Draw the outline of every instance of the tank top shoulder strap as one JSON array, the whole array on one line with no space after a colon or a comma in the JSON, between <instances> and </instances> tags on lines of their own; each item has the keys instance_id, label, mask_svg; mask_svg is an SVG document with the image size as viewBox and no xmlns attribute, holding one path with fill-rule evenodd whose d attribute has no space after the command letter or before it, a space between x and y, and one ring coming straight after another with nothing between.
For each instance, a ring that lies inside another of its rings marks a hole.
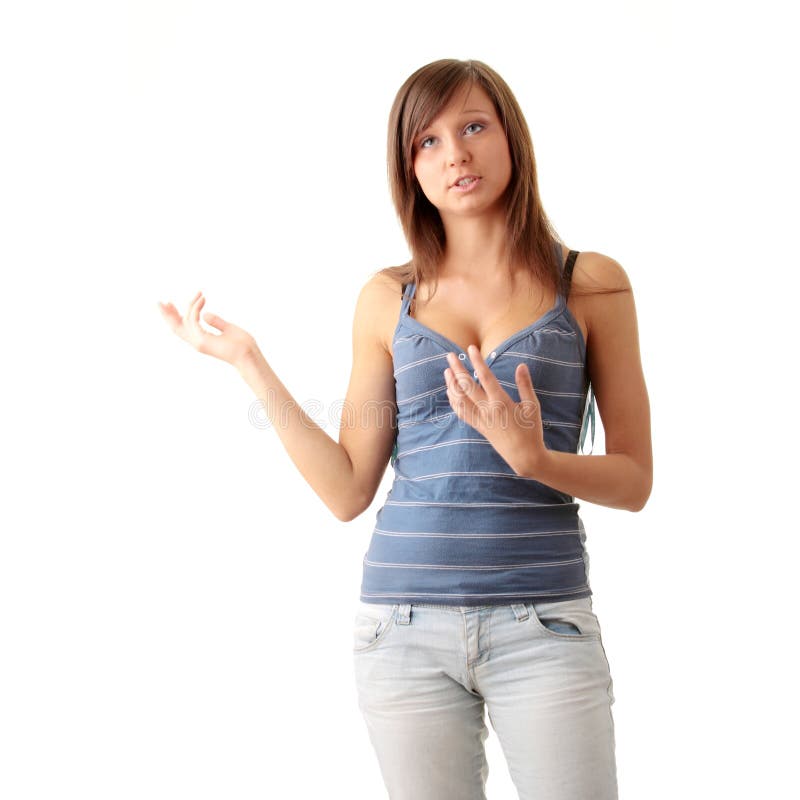
<instances>
[{"instance_id":1,"label":"tank top shoulder strap","mask_svg":"<svg viewBox=\"0 0 800 800\"><path fill-rule=\"evenodd\" d=\"M595 424L596 404L592 385L590 381L588 386L586 403L585 404L580 433L579 454L587 454L584 445L587 434L591 429L591 448L588 455L592 455L595 438Z\"/></svg>"},{"instance_id":2,"label":"tank top shoulder strap","mask_svg":"<svg viewBox=\"0 0 800 800\"><path fill-rule=\"evenodd\" d=\"M588 454L592 454L595 440L596 406L592 383L588 381L586 396L579 439L578 453L586 454L585 445L587 434L590 434L591 448ZM570 250L565 260L560 245L557 241L555 244L557 252L559 264L563 263L562 267L565 280L565 289L564 302L566 303L571 285L571 279L575 262L580 251Z\"/></svg>"},{"instance_id":3,"label":"tank top shoulder strap","mask_svg":"<svg viewBox=\"0 0 800 800\"><path fill-rule=\"evenodd\" d=\"M565 304L570 290L572 273L579 251L569 250L566 259L564 259L560 242L553 241L556 256L560 269L563 274L565 287L563 297Z\"/></svg>"},{"instance_id":4,"label":"tank top shoulder strap","mask_svg":"<svg viewBox=\"0 0 800 800\"><path fill-rule=\"evenodd\" d=\"M564 273L566 285L565 298L568 297L571 286L571 278L575 262L580 251L570 250L566 259L564 266Z\"/></svg>"},{"instance_id":5,"label":"tank top shoulder strap","mask_svg":"<svg viewBox=\"0 0 800 800\"><path fill-rule=\"evenodd\" d=\"M401 308L401 315L405 315L415 292L416 286L416 282L402 285L403 292Z\"/></svg>"}]
</instances>

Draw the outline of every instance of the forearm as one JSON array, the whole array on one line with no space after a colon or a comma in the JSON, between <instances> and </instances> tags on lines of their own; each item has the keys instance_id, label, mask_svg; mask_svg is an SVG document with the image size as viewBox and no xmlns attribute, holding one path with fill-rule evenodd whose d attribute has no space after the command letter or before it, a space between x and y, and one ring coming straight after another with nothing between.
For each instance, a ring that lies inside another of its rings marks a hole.
<instances>
[{"instance_id":1,"label":"forearm","mask_svg":"<svg viewBox=\"0 0 800 800\"><path fill-rule=\"evenodd\" d=\"M600 505L632 511L638 511L642 509L649 495L651 482L645 470L627 454L582 455L549 449L544 451L537 463L525 471L525 475L566 494Z\"/></svg>"},{"instance_id":2,"label":"forearm","mask_svg":"<svg viewBox=\"0 0 800 800\"><path fill-rule=\"evenodd\" d=\"M238 371L264 405L265 412L290 457L306 481L337 518L343 521L351 520L361 505L354 487L352 463L344 447L333 439L302 410L272 369L260 351L256 350L248 355L235 365Z\"/></svg>"}]
</instances>

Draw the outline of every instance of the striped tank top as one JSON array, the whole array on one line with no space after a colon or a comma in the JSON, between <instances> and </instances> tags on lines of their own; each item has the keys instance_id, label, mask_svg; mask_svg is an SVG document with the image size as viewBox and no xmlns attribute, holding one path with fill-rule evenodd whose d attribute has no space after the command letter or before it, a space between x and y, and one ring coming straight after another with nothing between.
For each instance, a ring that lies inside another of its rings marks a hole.
<instances>
[{"instance_id":1,"label":"striped tank top","mask_svg":"<svg viewBox=\"0 0 800 800\"><path fill-rule=\"evenodd\" d=\"M395 444L391 459L394 481L378 514L364 560L360 600L369 603L418 603L472 606L543 600L554 601L591 596L585 530L573 497L532 479L517 475L482 434L456 415L447 397L443 371L448 366L445 353L453 351L469 371L476 376L468 354L450 340L411 317L409 307L416 285L405 286L399 319L392 338L397 411ZM500 343L485 360L498 381L516 403L521 399L513 375L519 362L527 363L541 408L544 440L548 449L578 453L590 424L594 444L594 398L586 367L586 347L583 334L560 292L553 307L537 320ZM578 251L570 251L563 268L569 278ZM563 256L556 242L559 264Z\"/></svg>"}]
</instances>

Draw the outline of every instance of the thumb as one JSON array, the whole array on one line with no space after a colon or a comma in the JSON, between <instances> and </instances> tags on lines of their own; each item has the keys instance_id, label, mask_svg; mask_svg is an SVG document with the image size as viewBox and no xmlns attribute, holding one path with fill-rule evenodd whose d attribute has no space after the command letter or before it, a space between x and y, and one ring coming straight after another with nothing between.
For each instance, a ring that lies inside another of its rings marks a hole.
<instances>
[{"instance_id":1,"label":"thumb","mask_svg":"<svg viewBox=\"0 0 800 800\"><path fill-rule=\"evenodd\" d=\"M221 331L225 331L230 324L224 320L220 317L210 312L206 312L203 316L204 320L209 324Z\"/></svg>"}]
</instances>

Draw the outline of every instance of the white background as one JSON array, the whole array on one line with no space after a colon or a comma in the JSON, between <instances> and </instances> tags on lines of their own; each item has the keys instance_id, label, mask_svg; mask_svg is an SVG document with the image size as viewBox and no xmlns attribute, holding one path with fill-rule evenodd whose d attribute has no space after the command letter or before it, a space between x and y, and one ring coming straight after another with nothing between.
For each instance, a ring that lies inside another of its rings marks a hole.
<instances>
[{"instance_id":1,"label":"white background","mask_svg":"<svg viewBox=\"0 0 800 800\"><path fill-rule=\"evenodd\" d=\"M481 59L507 79L532 129L544 208L571 249L601 251L622 263L633 284L652 415L656 483L646 508L637 514L582 503L595 604L614 680L618 769L621 800L793 795L798 662L789 653L796 629L797 522L794 515L797 246L796 63L786 3L549 2L284 4L140 0L135 2L5 3L0 14L0 260L3 292L2 497L0 560L0 792L3 798L238 798L385 797L380 772L357 705L351 659L352 623L371 526L391 482L390 468L370 510L348 524L337 521L294 467L274 430L253 425L251 391L231 366L195 352L167 330L156 301L185 305L201 288L209 310L249 330L298 403L316 403L315 419L336 439L335 404L343 398L349 376L352 314L359 289L376 269L408 260L408 251L389 199L385 166L386 123L394 94L411 71L441 57ZM494 731L489 737L489 800L516 798Z\"/></svg>"}]
</instances>

